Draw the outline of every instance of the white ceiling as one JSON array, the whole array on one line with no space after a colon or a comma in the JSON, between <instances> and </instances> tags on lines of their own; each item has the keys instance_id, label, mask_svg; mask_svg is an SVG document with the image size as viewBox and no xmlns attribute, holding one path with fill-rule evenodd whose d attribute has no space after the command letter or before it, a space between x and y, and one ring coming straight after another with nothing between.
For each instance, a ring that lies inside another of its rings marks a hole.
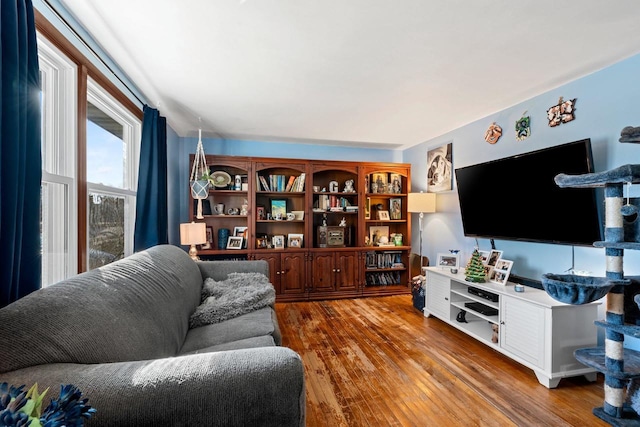
<instances>
[{"instance_id":1,"label":"white ceiling","mask_svg":"<svg viewBox=\"0 0 640 427\"><path fill-rule=\"evenodd\" d=\"M200 126L206 136L265 141L290 141L386 148L402 148L418 144L515 104L640 52L640 3L636 0L475 0L111 0L107 1L61 0L65 7L76 17L142 92L151 106L157 107L180 136L195 136Z\"/></svg>"}]
</instances>

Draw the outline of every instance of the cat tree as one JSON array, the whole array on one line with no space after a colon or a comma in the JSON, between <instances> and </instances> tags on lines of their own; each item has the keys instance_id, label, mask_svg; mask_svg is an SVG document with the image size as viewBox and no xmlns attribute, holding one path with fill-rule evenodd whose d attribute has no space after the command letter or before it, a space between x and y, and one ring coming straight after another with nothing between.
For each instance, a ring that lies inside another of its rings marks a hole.
<instances>
[{"instance_id":1,"label":"cat tree","mask_svg":"<svg viewBox=\"0 0 640 427\"><path fill-rule=\"evenodd\" d=\"M640 198L623 198L624 185L640 184L640 165L625 165L605 172L571 176L563 174L556 176L555 181L559 187L584 188L604 187L605 203L605 241L594 242L595 247L605 248L606 262L606 278L584 276L548 274L543 274L543 285L548 294L559 301L571 304L584 304L598 300L606 295L606 316L604 321L595 321L596 326L606 329L605 346L575 350L574 355L578 361L604 374L604 403L602 407L594 408L593 413L613 426L640 426L640 386L640 352L623 347L625 335L640 338L640 326L624 324L624 287L639 281L624 277L623 262L624 249L640 250L640 220L638 214ZM626 127L622 132L621 142L639 142L637 128ZM627 134L636 139L622 141ZM634 300L640 303L640 294Z\"/></svg>"}]
</instances>

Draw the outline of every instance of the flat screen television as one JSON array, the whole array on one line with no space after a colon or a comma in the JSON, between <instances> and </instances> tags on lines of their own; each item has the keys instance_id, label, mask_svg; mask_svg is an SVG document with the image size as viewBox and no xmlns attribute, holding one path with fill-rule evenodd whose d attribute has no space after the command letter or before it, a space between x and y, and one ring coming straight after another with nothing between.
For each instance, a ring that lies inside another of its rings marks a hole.
<instances>
[{"instance_id":1,"label":"flat screen television","mask_svg":"<svg viewBox=\"0 0 640 427\"><path fill-rule=\"evenodd\" d=\"M593 172L593 165L590 139L585 139L510 157L456 169L455 174L464 232L465 236L472 237L585 246L592 246L593 242L602 240L601 214L598 208L599 204L595 189L585 188L559 188L553 179L558 173L581 174Z\"/></svg>"}]
</instances>

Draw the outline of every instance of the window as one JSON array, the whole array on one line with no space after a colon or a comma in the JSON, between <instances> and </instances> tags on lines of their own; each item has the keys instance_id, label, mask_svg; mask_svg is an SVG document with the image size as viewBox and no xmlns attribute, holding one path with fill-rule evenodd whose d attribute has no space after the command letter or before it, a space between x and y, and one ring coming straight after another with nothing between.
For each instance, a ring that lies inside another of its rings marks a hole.
<instances>
[{"instance_id":1,"label":"window","mask_svg":"<svg viewBox=\"0 0 640 427\"><path fill-rule=\"evenodd\" d=\"M133 253L133 234L135 222L135 213L139 144L141 137L141 122L131 114L90 78L88 84L87 103L86 171L87 179L88 205L87 212L89 269L96 268Z\"/></svg>"},{"instance_id":2,"label":"window","mask_svg":"<svg viewBox=\"0 0 640 427\"><path fill-rule=\"evenodd\" d=\"M46 286L83 271L101 266L132 253L139 149L142 113L141 107L130 100L90 61L46 19L36 13L36 21L42 91L42 165L43 175L41 199L42 265L42 286Z\"/></svg>"},{"instance_id":3,"label":"window","mask_svg":"<svg viewBox=\"0 0 640 427\"><path fill-rule=\"evenodd\" d=\"M41 83L42 89L41 101L42 111L42 168L43 172L41 194L42 272L42 285L46 286L77 273L77 225L76 136L76 119L77 115L76 98L77 79L76 64L38 34L38 45Z\"/></svg>"}]
</instances>

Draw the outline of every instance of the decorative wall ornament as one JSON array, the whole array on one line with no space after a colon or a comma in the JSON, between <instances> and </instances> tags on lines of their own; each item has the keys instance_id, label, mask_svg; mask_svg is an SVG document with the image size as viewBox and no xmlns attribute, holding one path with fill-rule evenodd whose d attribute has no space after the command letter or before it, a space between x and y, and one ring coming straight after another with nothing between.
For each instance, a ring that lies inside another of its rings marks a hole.
<instances>
[{"instance_id":1,"label":"decorative wall ornament","mask_svg":"<svg viewBox=\"0 0 640 427\"><path fill-rule=\"evenodd\" d=\"M520 119L516 121L515 125L516 141L522 141L526 139L530 136L531 132L530 125L530 116L524 116L527 112L525 111Z\"/></svg>"},{"instance_id":2,"label":"decorative wall ornament","mask_svg":"<svg viewBox=\"0 0 640 427\"><path fill-rule=\"evenodd\" d=\"M427 192L437 193L438 192L452 190L453 171L452 164L452 143L448 143L432 150L429 150L427 154Z\"/></svg>"},{"instance_id":3,"label":"decorative wall ornament","mask_svg":"<svg viewBox=\"0 0 640 427\"><path fill-rule=\"evenodd\" d=\"M575 119L575 106L576 98L566 101L563 100L563 97L560 97L557 105L553 106L547 110L547 114L549 122L549 127L554 127L560 125L560 124L569 122Z\"/></svg>"},{"instance_id":4,"label":"decorative wall ornament","mask_svg":"<svg viewBox=\"0 0 640 427\"><path fill-rule=\"evenodd\" d=\"M495 144L498 141L502 134L502 128L494 122L489 126L485 134L485 141L491 144Z\"/></svg>"},{"instance_id":5,"label":"decorative wall ornament","mask_svg":"<svg viewBox=\"0 0 640 427\"><path fill-rule=\"evenodd\" d=\"M627 126L622 129L620 139L619 137L619 142L626 143L640 143L640 127Z\"/></svg>"}]
</instances>

